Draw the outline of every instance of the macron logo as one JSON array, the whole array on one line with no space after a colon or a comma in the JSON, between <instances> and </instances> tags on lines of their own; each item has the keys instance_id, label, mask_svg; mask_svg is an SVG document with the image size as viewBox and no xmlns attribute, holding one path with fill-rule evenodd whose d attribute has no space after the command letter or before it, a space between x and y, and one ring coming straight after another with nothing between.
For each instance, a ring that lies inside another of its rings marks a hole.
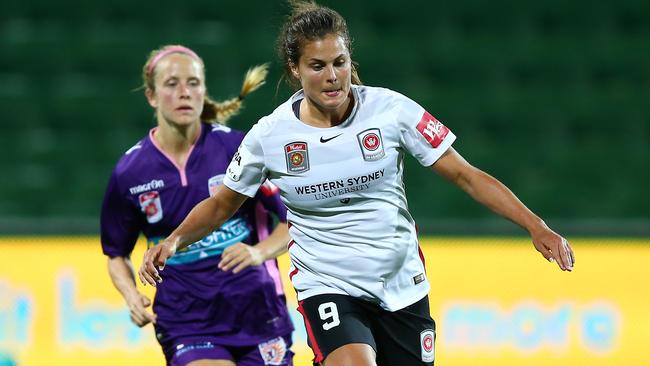
<instances>
[{"instance_id":1,"label":"macron logo","mask_svg":"<svg viewBox=\"0 0 650 366\"><path fill-rule=\"evenodd\" d=\"M136 194L151 190L163 188L164 186L164 181L162 180L153 180L147 183L135 186L129 188L129 190L131 194Z\"/></svg>"}]
</instances>

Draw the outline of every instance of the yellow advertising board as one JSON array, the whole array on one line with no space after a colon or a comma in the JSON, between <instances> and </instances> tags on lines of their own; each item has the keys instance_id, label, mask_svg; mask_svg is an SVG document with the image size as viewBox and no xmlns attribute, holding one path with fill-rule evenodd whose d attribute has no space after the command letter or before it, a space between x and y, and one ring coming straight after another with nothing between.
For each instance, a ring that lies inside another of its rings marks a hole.
<instances>
[{"instance_id":1,"label":"yellow advertising board","mask_svg":"<svg viewBox=\"0 0 650 366\"><path fill-rule=\"evenodd\" d=\"M421 244L426 259L427 273L432 286L430 296L431 312L437 324L436 364L449 366L566 365L642 365L648 363L645 348L650 338L650 272L646 267L650 260L650 240L572 240L578 262L573 273L563 273L542 258L526 239L437 238L423 240ZM0 366L83 365L163 365L164 361L151 327L137 328L131 324L125 304L110 282L97 237L71 238L35 238L0 238ZM307 346L301 318L296 309L295 295L285 279L290 310L297 330L294 336L295 365L310 365L312 356ZM139 241L133 256L135 266L139 264L145 244ZM281 265L286 276L289 260L283 255ZM153 296L153 288L147 287L144 291Z\"/></svg>"}]
</instances>

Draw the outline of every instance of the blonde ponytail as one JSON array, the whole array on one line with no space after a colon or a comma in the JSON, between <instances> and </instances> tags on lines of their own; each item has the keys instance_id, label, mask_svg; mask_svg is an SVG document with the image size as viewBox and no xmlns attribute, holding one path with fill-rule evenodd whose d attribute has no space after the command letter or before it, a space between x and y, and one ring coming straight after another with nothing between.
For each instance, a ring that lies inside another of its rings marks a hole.
<instances>
[{"instance_id":1,"label":"blonde ponytail","mask_svg":"<svg viewBox=\"0 0 650 366\"><path fill-rule=\"evenodd\" d=\"M262 64L249 69L246 74L239 96L222 102L217 102L206 96L205 98L203 111L201 115L201 120L208 122L217 122L224 125L230 118L238 113L242 106L243 99L252 92L256 90L265 83L266 76L268 75L268 64Z\"/></svg>"}]
</instances>

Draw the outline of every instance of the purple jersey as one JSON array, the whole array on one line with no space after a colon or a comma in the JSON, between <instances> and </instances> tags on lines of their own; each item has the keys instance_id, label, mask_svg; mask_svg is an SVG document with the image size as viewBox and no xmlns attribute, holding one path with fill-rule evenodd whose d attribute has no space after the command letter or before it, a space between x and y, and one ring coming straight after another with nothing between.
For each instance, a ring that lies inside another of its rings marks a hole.
<instances>
[{"instance_id":1,"label":"purple jersey","mask_svg":"<svg viewBox=\"0 0 650 366\"><path fill-rule=\"evenodd\" d=\"M267 339L288 334L293 328L281 295L282 288L275 260L268 261L263 266L250 267L236 275L218 270L217 265L225 248L238 242L254 244L266 237L273 226L268 213L273 212L282 222L286 222L286 210L275 188L267 185L258 191L254 199L249 199L222 227L173 256L161 274L164 280L157 288L153 309L157 315L156 334L163 348L175 339L193 337L231 346L253 345ZM104 254L111 257L120 256L129 257L141 231L150 245L154 245L173 231L196 204L213 194L222 181L226 169L244 136L242 132L220 125L202 124L201 134L190 151L185 167L179 167L157 146L153 137L154 129L119 160L111 176L104 199L101 215L101 241Z\"/></svg>"}]
</instances>

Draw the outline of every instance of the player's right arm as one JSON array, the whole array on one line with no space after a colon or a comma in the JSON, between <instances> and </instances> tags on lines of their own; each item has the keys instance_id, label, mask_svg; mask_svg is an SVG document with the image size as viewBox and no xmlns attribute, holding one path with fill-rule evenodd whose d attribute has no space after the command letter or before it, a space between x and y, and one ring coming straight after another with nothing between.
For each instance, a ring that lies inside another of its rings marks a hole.
<instances>
[{"instance_id":1,"label":"player's right arm","mask_svg":"<svg viewBox=\"0 0 650 366\"><path fill-rule=\"evenodd\" d=\"M151 305L151 300L143 294L138 291L135 282L135 272L131 261L128 257L117 256L108 258L108 271L113 284L123 297L129 308L131 321L140 327L142 327L147 324L156 322L156 316L146 309Z\"/></svg>"},{"instance_id":2,"label":"player's right arm","mask_svg":"<svg viewBox=\"0 0 650 366\"><path fill-rule=\"evenodd\" d=\"M125 198L124 192L120 187L118 175L114 171L109 180L102 205L100 222L101 232L101 242L103 253L108 257L108 272L114 286L120 293L129 307L131 321L141 327L151 322L155 323L157 317L147 309L151 305L151 301L137 290L135 279L135 271L129 258L140 232L139 213Z\"/></svg>"},{"instance_id":3,"label":"player's right arm","mask_svg":"<svg viewBox=\"0 0 650 366\"><path fill-rule=\"evenodd\" d=\"M204 200L195 206L184 220L165 240L146 251L139 272L139 277L143 284L149 284L155 287L157 282L162 281L157 268L163 268L167 259L175 254L175 252L203 238L220 226L235 213L248 197L233 190L222 184L217 190L215 195Z\"/></svg>"}]
</instances>

